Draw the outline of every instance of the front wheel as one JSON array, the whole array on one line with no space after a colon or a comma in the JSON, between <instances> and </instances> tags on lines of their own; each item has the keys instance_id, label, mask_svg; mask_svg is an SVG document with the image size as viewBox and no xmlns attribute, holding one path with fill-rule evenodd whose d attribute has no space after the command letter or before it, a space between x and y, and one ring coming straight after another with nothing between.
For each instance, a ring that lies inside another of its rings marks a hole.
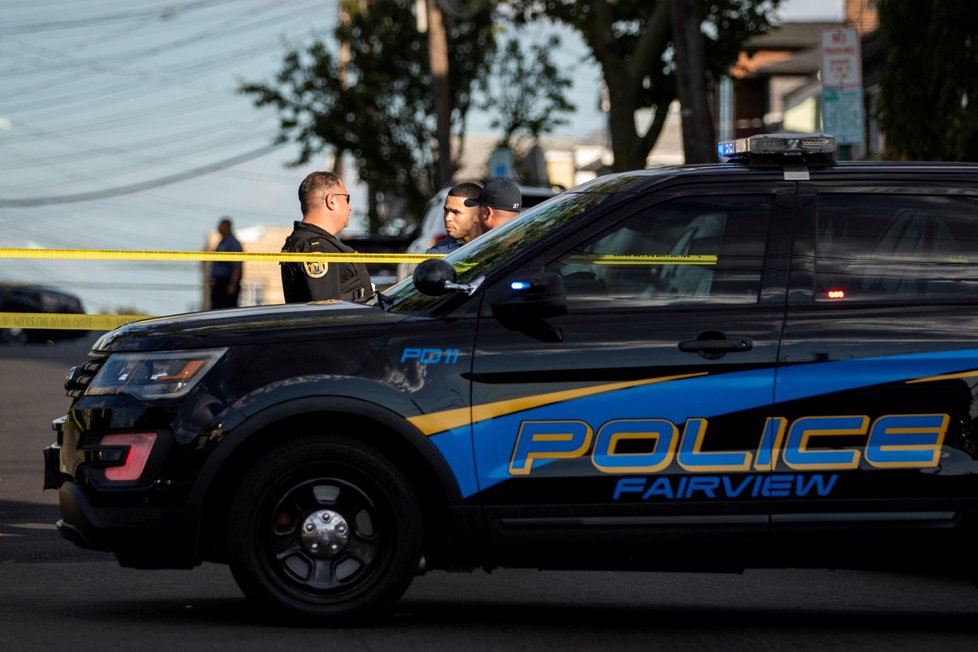
<instances>
[{"instance_id":1,"label":"front wheel","mask_svg":"<svg viewBox=\"0 0 978 652\"><path fill-rule=\"evenodd\" d=\"M11 345L20 346L27 345L30 341L30 336L27 330L18 328L10 328L8 329L0 329L0 341L4 342Z\"/></svg>"},{"instance_id":2,"label":"front wheel","mask_svg":"<svg viewBox=\"0 0 978 652\"><path fill-rule=\"evenodd\" d=\"M422 551L422 517L417 498L403 473L380 451L353 438L324 436L293 440L257 460L245 474L231 504L226 532L229 564L236 581L247 596L278 615L316 624L345 626L379 617L388 611L408 587L418 567Z\"/></svg>"}]
</instances>

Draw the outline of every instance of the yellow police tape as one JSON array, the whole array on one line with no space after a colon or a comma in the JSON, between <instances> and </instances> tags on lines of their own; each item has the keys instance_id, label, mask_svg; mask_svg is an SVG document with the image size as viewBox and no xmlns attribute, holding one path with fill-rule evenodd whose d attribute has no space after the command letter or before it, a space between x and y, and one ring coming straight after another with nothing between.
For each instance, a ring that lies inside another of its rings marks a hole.
<instances>
[{"instance_id":1,"label":"yellow police tape","mask_svg":"<svg viewBox=\"0 0 978 652\"><path fill-rule=\"evenodd\" d=\"M577 264L593 264L614 266L627 265L717 265L718 255L621 255L599 254L594 255L578 254L567 258L565 262Z\"/></svg>"},{"instance_id":2,"label":"yellow police tape","mask_svg":"<svg viewBox=\"0 0 978 652\"><path fill-rule=\"evenodd\" d=\"M716 265L718 261L718 255L623 255L601 254L576 254L561 261L568 264L588 265L625 266L632 265L636 266L643 265ZM453 263L457 272L466 272L475 267L477 263L470 263L464 260Z\"/></svg>"},{"instance_id":3,"label":"yellow police tape","mask_svg":"<svg viewBox=\"0 0 978 652\"><path fill-rule=\"evenodd\" d=\"M18 313L0 312L0 328L9 329L34 329L107 331L136 320L149 318L149 315L118 315L96 314L80 314Z\"/></svg>"},{"instance_id":4,"label":"yellow police tape","mask_svg":"<svg viewBox=\"0 0 978 652\"><path fill-rule=\"evenodd\" d=\"M323 262L403 263L419 263L430 258L442 258L443 254L329 253L307 252L297 253L287 252L226 252L204 251L197 252L177 251L166 251L62 249L12 248L0 248L0 258L25 259L119 260L162 261L242 261L283 262Z\"/></svg>"},{"instance_id":5,"label":"yellow police tape","mask_svg":"<svg viewBox=\"0 0 978 652\"><path fill-rule=\"evenodd\" d=\"M430 258L443 258L442 254L418 254L320 253L316 252L300 253L249 252L110 250L14 248L0 248L0 258L27 259L120 260L161 261L219 261L308 262L419 263ZM51 329L104 331L113 329L130 322L150 317L149 315L98 315L76 314L14 313L0 312L0 329ZM581 264L618 265L716 265L717 255L691 255L687 256L667 255L630 256L612 255L578 255L567 258L565 262ZM475 265L463 261L456 264L459 271L466 271Z\"/></svg>"}]
</instances>

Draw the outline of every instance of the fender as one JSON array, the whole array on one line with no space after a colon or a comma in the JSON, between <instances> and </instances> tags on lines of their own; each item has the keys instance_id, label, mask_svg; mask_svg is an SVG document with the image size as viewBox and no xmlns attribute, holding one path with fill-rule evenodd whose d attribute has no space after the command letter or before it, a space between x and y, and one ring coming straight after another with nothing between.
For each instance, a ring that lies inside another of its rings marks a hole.
<instances>
[{"instance_id":1,"label":"fender","mask_svg":"<svg viewBox=\"0 0 978 652\"><path fill-rule=\"evenodd\" d=\"M251 415L245 415L230 409L226 414L226 422L235 422L226 432L222 441L206 460L195 483L188 501L191 505L202 507L213 480L227 459L246 441L257 432L271 424L289 417L316 412L331 411L363 416L381 424L405 440L418 451L429 465L443 490L449 505L462 505L462 495L453 472L438 450L425 436L396 413L373 402L348 396L318 395L290 399L270 405Z\"/></svg>"}]
</instances>

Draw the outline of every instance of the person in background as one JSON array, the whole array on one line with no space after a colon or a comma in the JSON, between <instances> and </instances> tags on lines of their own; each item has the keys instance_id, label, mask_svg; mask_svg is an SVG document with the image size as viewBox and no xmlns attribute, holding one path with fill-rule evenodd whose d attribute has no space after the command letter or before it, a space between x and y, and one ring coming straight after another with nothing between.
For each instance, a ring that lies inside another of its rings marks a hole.
<instances>
[{"instance_id":1,"label":"person in background","mask_svg":"<svg viewBox=\"0 0 978 652\"><path fill-rule=\"evenodd\" d=\"M479 184L467 182L457 184L450 189L444 203L444 220L447 237L438 242L435 246L427 250L426 253L445 254L464 245L482 234L482 229L478 214L479 208L466 206L464 200L478 197L482 189Z\"/></svg>"},{"instance_id":2,"label":"person in background","mask_svg":"<svg viewBox=\"0 0 978 652\"><path fill-rule=\"evenodd\" d=\"M243 264L239 261L216 261L211 264L209 281L210 287L210 309L230 308L238 306ZM226 216L221 218L217 228L221 238L214 251L219 252L243 252L242 246L232 231L232 220Z\"/></svg>"},{"instance_id":3,"label":"person in background","mask_svg":"<svg viewBox=\"0 0 978 652\"><path fill-rule=\"evenodd\" d=\"M354 249L342 243L336 236L349 224L351 211L350 196L342 179L331 172L317 171L308 175L299 186L298 194L303 220L294 222L294 230L285 241L282 252L356 253ZM347 301L367 302L373 295L373 287L364 263L342 262L283 262L280 266L285 303L340 299Z\"/></svg>"},{"instance_id":4,"label":"person in background","mask_svg":"<svg viewBox=\"0 0 978 652\"><path fill-rule=\"evenodd\" d=\"M521 192L516 184L506 179L494 179L486 184L478 196L464 201L465 206L472 207L477 206L479 211L479 219L483 232L496 228L516 217L520 212L522 201Z\"/></svg>"}]
</instances>

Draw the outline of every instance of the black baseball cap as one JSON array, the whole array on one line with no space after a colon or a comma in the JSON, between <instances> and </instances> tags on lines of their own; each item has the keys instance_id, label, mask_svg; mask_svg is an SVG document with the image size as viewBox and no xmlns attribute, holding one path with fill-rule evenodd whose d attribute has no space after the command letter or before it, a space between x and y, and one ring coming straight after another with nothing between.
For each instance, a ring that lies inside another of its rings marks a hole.
<instances>
[{"instance_id":1,"label":"black baseball cap","mask_svg":"<svg viewBox=\"0 0 978 652\"><path fill-rule=\"evenodd\" d=\"M506 211L519 212L522 204L521 190L512 182L505 179L495 179L488 182L477 197L464 200L465 206L471 207L483 205Z\"/></svg>"}]
</instances>

